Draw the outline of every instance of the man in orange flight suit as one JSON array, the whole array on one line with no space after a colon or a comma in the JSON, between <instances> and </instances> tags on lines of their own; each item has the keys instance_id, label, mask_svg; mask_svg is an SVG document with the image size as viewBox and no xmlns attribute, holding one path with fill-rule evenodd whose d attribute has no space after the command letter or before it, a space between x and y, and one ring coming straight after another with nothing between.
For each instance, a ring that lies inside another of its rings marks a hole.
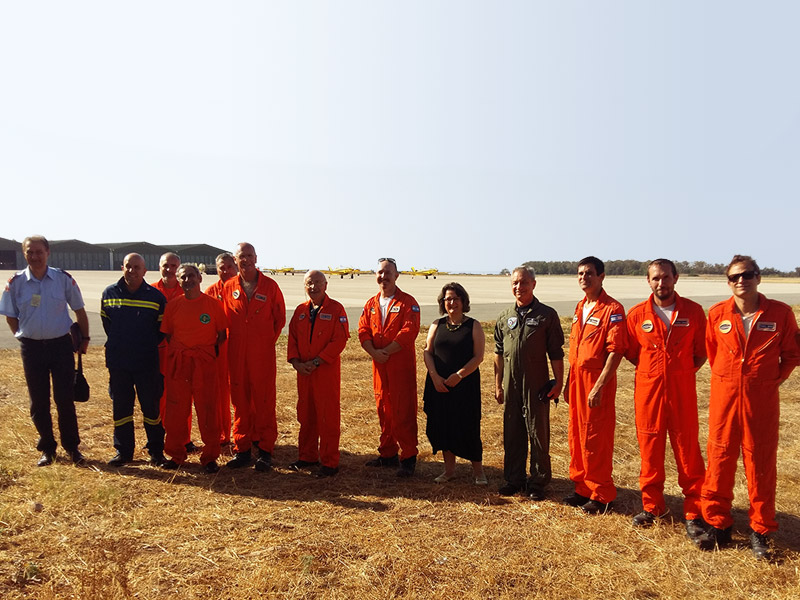
<instances>
[{"instance_id":1,"label":"man in orange flight suit","mask_svg":"<svg viewBox=\"0 0 800 600\"><path fill-rule=\"evenodd\" d=\"M343 306L326 295L327 283L324 274L317 270L311 270L305 275L304 284L309 300L299 305L296 309L289 325L287 360L297 372L298 403L297 414L300 425L298 448L300 458L289 466L298 471L322 463L315 476L322 478L335 475L339 469L340 409L340 355L346 345L349 334L348 319Z\"/></svg>"},{"instance_id":2,"label":"man in orange flight suit","mask_svg":"<svg viewBox=\"0 0 800 600\"><path fill-rule=\"evenodd\" d=\"M654 260L648 265L647 280L652 292L648 300L633 307L627 315L628 345L626 356L636 367L634 396L636 428L641 458L639 482L642 493L643 511L632 518L634 526L649 526L667 513L664 496L666 439L669 435L678 470L678 481L683 491L685 525L690 538L704 532L700 509L700 493L705 473L705 466L698 439L698 416L695 372L706 362L705 337L705 313L700 305L678 295L674 288L679 276L673 262L664 258Z\"/></svg>"},{"instance_id":3,"label":"man in orange flight suit","mask_svg":"<svg viewBox=\"0 0 800 600\"><path fill-rule=\"evenodd\" d=\"M798 326L791 308L786 304L767 298L757 291L762 277L756 261L749 256L735 255L725 271L733 297L710 307L706 332L706 343L712 375L709 408L708 465L702 491L702 514L710 528L693 541L703 550L712 550L731 541L731 508L739 450L741 445L750 505L749 515L751 549L756 558L764 559L770 556L769 534L777 530L775 503L777 480L777 449L779 433L779 386L800 362L800 352L797 344Z\"/></svg>"},{"instance_id":4,"label":"man in orange flight suit","mask_svg":"<svg viewBox=\"0 0 800 600\"><path fill-rule=\"evenodd\" d=\"M167 396L164 424L166 434L164 450L171 458L161 465L167 469L176 469L188 458L185 443L188 433L187 424L191 419L191 409L193 398L203 445L200 461L206 473L216 473L219 469L216 461L220 453L220 433L219 412L216 400L216 373L217 347L226 337L226 318L220 301L201 292L200 284L202 279L199 269L194 265L187 264L179 267L177 275L184 293L167 304L161 328L169 340L166 388Z\"/></svg>"},{"instance_id":5,"label":"man in orange flight suit","mask_svg":"<svg viewBox=\"0 0 800 600\"><path fill-rule=\"evenodd\" d=\"M569 340L569 359L570 367L566 397L569 404L569 423L568 436L570 452L570 478L575 484L575 492L563 500L566 504L579 507L588 514L606 513L617 494L612 478L615 417L616 372L627 346L624 308L603 290L602 284L605 276L603 261L590 255L580 261L578 267L578 282L586 297L576 307Z\"/></svg>"},{"instance_id":6,"label":"man in orange flight suit","mask_svg":"<svg viewBox=\"0 0 800 600\"><path fill-rule=\"evenodd\" d=\"M367 466L401 466L397 473L398 477L410 477L414 473L417 454L417 390L415 341L420 329L420 309L415 299L398 288L395 283L399 274L394 258L380 258L376 272L376 279L381 291L366 303L359 321L358 334L361 345L373 360L373 382L381 433L378 457L367 462ZM400 450L400 460L398 461L398 446Z\"/></svg>"},{"instance_id":7,"label":"man in orange flight suit","mask_svg":"<svg viewBox=\"0 0 800 600\"><path fill-rule=\"evenodd\" d=\"M161 255L159 262L160 278L151 285L163 294L167 302L184 294L176 276L177 271L181 263L180 258L176 253L168 252ZM168 345L165 338L159 345L158 349L160 370L163 377L167 377L167 349ZM163 423L166 398L166 388L164 388L160 400L160 415ZM186 443L191 444L190 436ZM191 426L189 432L189 437L191 433Z\"/></svg>"},{"instance_id":8,"label":"man in orange flight suit","mask_svg":"<svg viewBox=\"0 0 800 600\"><path fill-rule=\"evenodd\" d=\"M223 302L229 326L229 341L228 350L231 396L234 407L233 437L236 456L226 464L232 469L247 466L252 461L252 445L258 446L258 454L254 469L265 472L272 468L272 454L277 437L276 404L276 343L286 320L284 298L276 282L256 269L257 257L254 247L248 243L240 243L234 256L240 274L226 282L223 291Z\"/></svg>"},{"instance_id":9,"label":"man in orange flight suit","mask_svg":"<svg viewBox=\"0 0 800 600\"><path fill-rule=\"evenodd\" d=\"M221 427L221 444L226 445L230 444L231 426L231 409L227 340L219 344L219 353L217 363L217 402L220 409ZM237 275L238 271L233 256L225 251L216 257L216 266L219 279L207 288L204 293L222 301L222 291L225 282Z\"/></svg>"}]
</instances>

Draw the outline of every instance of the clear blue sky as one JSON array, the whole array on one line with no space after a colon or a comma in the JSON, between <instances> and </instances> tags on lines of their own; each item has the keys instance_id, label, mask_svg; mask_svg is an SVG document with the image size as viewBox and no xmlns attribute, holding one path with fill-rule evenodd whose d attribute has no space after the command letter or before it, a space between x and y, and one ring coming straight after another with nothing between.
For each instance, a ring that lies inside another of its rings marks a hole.
<instances>
[{"instance_id":1,"label":"clear blue sky","mask_svg":"<svg viewBox=\"0 0 800 600\"><path fill-rule=\"evenodd\" d=\"M800 153L799 2L675 1L366 1L358 2L1 2L0 16L0 196L4 208L0 236L20 239L30 233L95 242L145 240L157 243L205 242L228 249L244 239L255 243L261 266L372 266L376 257L395 256L401 268L434 266L450 271L495 272L527 260L574 260L591 253L606 259L666 257L724 263L735 253L752 253L762 265L788 270L800 265L796 242L800 213Z\"/></svg>"}]
</instances>

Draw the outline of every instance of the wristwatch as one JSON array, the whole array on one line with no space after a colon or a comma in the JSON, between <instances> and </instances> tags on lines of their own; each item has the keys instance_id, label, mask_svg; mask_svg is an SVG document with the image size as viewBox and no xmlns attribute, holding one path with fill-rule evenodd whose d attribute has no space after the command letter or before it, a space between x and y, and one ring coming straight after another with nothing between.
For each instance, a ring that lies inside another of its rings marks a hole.
<instances>
[{"instance_id":1,"label":"wristwatch","mask_svg":"<svg viewBox=\"0 0 800 600\"><path fill-rule=\"evenodd\" d=\"M321 363L320 362L319 358L317 358L315 357L312 361L315 367L319 367Z\"/></svg>"}]
</instances>

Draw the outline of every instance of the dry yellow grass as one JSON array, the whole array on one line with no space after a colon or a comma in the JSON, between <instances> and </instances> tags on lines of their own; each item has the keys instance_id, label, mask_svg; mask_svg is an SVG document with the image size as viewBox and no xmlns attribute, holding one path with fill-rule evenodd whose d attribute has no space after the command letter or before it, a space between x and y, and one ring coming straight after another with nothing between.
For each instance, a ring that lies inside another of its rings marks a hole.
<instances>
[{"instance_id":1,"label":"dry yellow grass","mask_svg":"<svg viewBox=\"0 0 800 600\"><path fill-rule=\"evenodd\" d=\"M35 433L27 413L27 397L17 351L0 351L0 395L4 421L0 431L0 596L5 599L230 598L543 598L796 598L800 589L800 504L797 493L800 474L800 377L796 373L783 387L782 437L779 454L777 559L769 564L754 561L746 544L746 490L741 467L736 490L734 547L715 554L701 553L690 544L678 519L647 530L633 530L629 517L640 510L637 481L638 459L632 412L632 367L624 363L620 373L614 478L620 489L616 513L593 518L558 503L571 489L567 476L566 407L560 404L552 413L554 480L548 501L535 503L519 497L503 499L495 492L502 479L502 411L492 398L490 361L483 365L484 406L483 435L489 490L472 486L468 463L459 463L459 479L441 487L431 481L442 469L424 437L424 415L420 412L420 461L415 478L399 481L392 470L367 469L362 463L375 454L378 435L369 361L352 338L343 357L342 470L336 478L321 481L285 468L296 456L294 371L281 361L278 370L279 438L274 457L277 468L270 474L222 469L215 477L203 474L196 462L174 474L139 462L122 469L109 469L105 463L113 455L111 409L101 348L92 348L85 363L93 393L91 401L78 407L83 446L90 465L79 469L63 461L49 468L36 468ZM669 508L679 516L681 501L671 456L667 461ZM704 444L709 372L706 366L700 376L702 435ZM137 440L143 440L140 415L136 412ZM277 350L285 356L285 339Z\"/></svg>"}]
</instances>

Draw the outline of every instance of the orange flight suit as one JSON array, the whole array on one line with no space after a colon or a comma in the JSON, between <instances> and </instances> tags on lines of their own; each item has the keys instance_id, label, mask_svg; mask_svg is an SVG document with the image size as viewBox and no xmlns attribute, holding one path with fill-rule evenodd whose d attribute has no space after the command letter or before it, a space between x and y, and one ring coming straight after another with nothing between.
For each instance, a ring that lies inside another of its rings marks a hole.
<instances>
[{"instance_id":1,"label":"orange flight suit","mask_svg":"<svg viewBox=\"0 0 800 600\"><path fill-rule=\"evenodd\" d=\"M741 445L750 504L749 517L751 528L759 534L768 534L778 529L775 514L775 500L777 481L777 451L779 431L779 382L786 378L800 362L800 352L797 345L798 326L791 308L787 305L759 294L759 307L751 326L749 336L745 337L742 319L732 298L710 307L706 333L706 345L712 373L709 407L708 465L702 492L702 510L705 521L716 528L724 529L732 525L731 508L739 450Z\"/></svg>"},{"instance_id":2,"label":"orange flight suit","mask_svg":"<svg viewBox=\"0 0 800 600\"><path fill-rule=\"evenodd\" d=\"M312 325L310 317L311 300L299 305L296 309L289 325L287 360L298 359L304 363L317 357L321 364L309 375L297 374L298 401L297 414L300 425L298 449L300 460L313 463L319 461L324 466L335 468L339 466L340 415L340 357L349 337L349 327L346 312L341 304L326 295Z\"/></svg>"},{"instance_id":3,"label":"orange flight suit","mask_svg":"<svg viewBox=\"0 0 800 600\"><path fill-rule=\"evenodd\" d=\"M569 423L568 436L570 452L570 478L575 484L575 493L603 503L609 503L616 498L616 490L612 478L615 417L616 372L608 381L602 392L600 406L588 407L588 396L599 377L611 352L624 353L627 346L627 330L625 326L625 315L623 306L603 290L585 323L581 326L581 317L586 298L582 299L576 307L569 340Z\"/></svg>"},{"instance_id":4,"label":"orange flight suit","mask_svg":"<svg viewBox=\"0 0 800 600\"><path fill-rule=\"evenodd\" d=\"M654 308L652 293L649 299L633 307L627 315L628 347L625 355L636 367L634 396L636 428L641 457L641 466L639 480L644 510L658 516L667 513L664 497L666 439L669 434L678 472L678 481L684 495L684 516L687 521L700 517L700 494L705 474L705 465L700 449L694 357L705 357L705 312L699 304L676 295L675 306L669 330Z\"/></svg>"},{"instance_id":5,"label":"orange flight suit","mask_svg":"<svg viewBox=\"0 0 800 600\"><path fill-rule=\"evenodd\" d=\"M165 452L179 465L187 459L185 441L189 434L187 423L191 423L191 410L193 398L203 445L200 462L204 465L218 458L220 453L220 427L216 393L216 343L219 331L225 331L227 322L220 300L202 294L198 298L190 300L183 296L175 298L166 305L161 331L170 336L166 385L167 398L164 422L165 433Z\"/></svg>"},{"instance_id":6,"label":"orange flight suit","mask_svg":"<svg viewBox=\"0 0 800 600\"><path fill-rule=\"evenodd\" d=\"M231 435L231 426L232 422L231 415L230 384L229 380L228 349L227 338L218 348L219 352L217 362L217 402L220 409L221 437L221 443L226 444L230 443ZM204 293L217 299L222 301L222 291L224 284L223 280L218 280L206 289Z\"/></svg>"},{"instance_id":7,"label":"orange flight suit","mask_svg":"<svg viewBox=\"0 0 800 600\"><path fill-rule=\"evenodd\" d=\"M370 339L376 349L383 349L395 340L403 349L391 355L387 363L379 364L373 361L373 383L381 432L379 450L380 457L389 458L397 455L399 445L401 461L417 455L417 389L415 341L420 329L420 309L415 299L398 288L387 309L386 321L382 324L379 300L380 294L368 300L360 317L358 331L360 344Z\"/></svg>"},{"instance_id":8,"label":"orange flight suit","mask_svg":"<svg viewBox=\"0 0 800 600\"><path fill-rule=\"evenodd\" d=\"M234 409L233 437L236 453L247 452L253 443L257 443L260 449L271 454L277 439L276 404L276 343L287 318L283 295L275 281L259 271L257 286L250 301L241 286L240 275L228 280L223 287L223 302L228 320L229 332L228 351L231 399Z\"/></svg>"},{"instance_id":9,"label":"orange flight suit","mask_svg":"<svg viewBox=\"0 0 800 600\"><path fill-rule=\"evenodd\" d=\"M163 294L167 302L177 297L183 296L183 291L178 282L174 288L165 288L162 278L160 278L151 285ZM162 340L158 347L159 355L159 364L161 375L166 379L167 375L168 361L167 356L168 352L166 340ZM166 400L166 387L164 387L160 400L160 415L163 423ZM188 433L186 443L190 442L191 436L191 417L190 417Z\"/></svg>"}]
</instances>

